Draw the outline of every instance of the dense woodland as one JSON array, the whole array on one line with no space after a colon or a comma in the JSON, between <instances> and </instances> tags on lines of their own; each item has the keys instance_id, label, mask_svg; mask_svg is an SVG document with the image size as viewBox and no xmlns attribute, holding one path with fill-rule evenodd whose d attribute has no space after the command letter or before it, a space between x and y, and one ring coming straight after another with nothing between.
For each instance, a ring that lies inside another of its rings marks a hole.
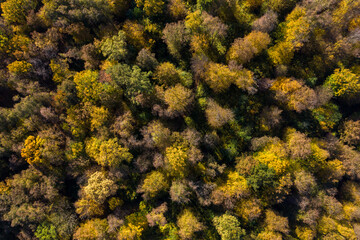
<instances>
[{"instance_id":1,"label":"dense woodland","mask_svg":"<svg viewBox=\"0 0 360 240\"><path fill-rule=\"evenodd\" d=\"M209 239L233 240L240 239L274 240L289 239L324 239L331 240L360 239L360 0L46 0L1 0L0 31L0 239L48 240Z\"/></svg>"}]
</instances>

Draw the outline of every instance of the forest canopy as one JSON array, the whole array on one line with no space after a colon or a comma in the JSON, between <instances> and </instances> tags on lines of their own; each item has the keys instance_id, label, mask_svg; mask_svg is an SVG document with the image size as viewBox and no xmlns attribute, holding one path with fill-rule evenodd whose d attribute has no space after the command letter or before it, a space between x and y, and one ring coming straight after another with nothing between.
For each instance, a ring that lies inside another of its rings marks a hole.
<instances>
[{"instance_id":1,"label":"forest canopy","mask_svg":"<svg viewBox=\"0 0 360 240\"><path fill-rule=\"evenodd\" d=\"M360 239L360 1L356 0L0 0L0 239L43 240L128 240L151 239L176 240L199 239L219 240L344 239Z\"/></svg>"}]
</instances>

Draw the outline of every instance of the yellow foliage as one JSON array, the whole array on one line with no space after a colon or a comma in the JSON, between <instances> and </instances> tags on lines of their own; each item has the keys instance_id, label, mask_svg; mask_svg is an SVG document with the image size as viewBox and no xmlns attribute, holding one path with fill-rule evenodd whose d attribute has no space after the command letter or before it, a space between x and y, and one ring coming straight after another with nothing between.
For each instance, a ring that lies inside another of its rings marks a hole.
<instances>
[{"instance_id":1,"label":"yellow foliage","mask_svg":"<svg viewBox=\"0 0 360 240\"><path fill-rule=\"evenodd\" d=\"M11 74L21 74L26 73L32 68L32 64L25 61L15 61L13 62L7 66L8 69Z\"/></svg>"},{"instance_id":2,"label":"yellow foliage","mask_svg":"<svg viewBox=\"0 0 360 240\"><path fill-rule=\"evenodd\" d=\"M344 239L352 240L356 240L358 239L355 233L353 228L352 227L348 227L338 224L337 227L337 231L344 237L346 238Z\"/></svg>"},{"instance_id":3,"label":"yellow foliage","mask_svg":"<svg viewBox=\"0 0 360 240\"><path fill-rule=\"evenodd\" d=\"M288 159L288 155L285 147L283 143L277 142L278 143L273 143L269 145L262 151L258 153L255 157L256 160L260 162L269 166L269 167L274 169L277 174L285 173L286 169L290 166L290 160Z\"/></svg>"},{"instance_id":4,"label":"yellow foliage","mask_svg":"<svg viewBox=\"0 0 360 240\"><path fill-rule=\"evenodd\" d=\"M185 176L188 157L188 148L181 144L176 144L176 145L166 148L165 155L167 161L169 165L170 174L174 176L183 177Z\"/></svg>"},{"instance_id":5,"label":"yellow foliage","mask_svg":"<svg viewBox=\"0 0 360 240\"><path fill-rule=\"evenodd\" d=\"M25 140L24 147L21 151L21 156L30 164L36 164L43 163L43 159L41 157L41 147L44 143L44 140L42 139L38 136L35 138L34 136L30 136Z\"/></svg>"},{"instance_id":6,"label":"yellow foliage","mask_svg":"<svg viewBox=\"0 0 360 240\"><path fill-rule=\"evenodd\" d=\"M289 64L292 59L294 55L295 50L293 44L289 42L283 41L278 43L272 47L268 49L268 54L270 58L270 59L274 65L284 65Z\"/></svg>"},{"instance_id":7,"label":"yellow foliage","mask_svg":"<svg viewBox=\"0 0 360 240\"><path fill-rule=\"evenodd\" d=\"M108 109L102 106L101 107L93 106L92 105L91 110L90 114L91 118L90 124L91 122L91 130L93 131L104 125L109 118L110 117Z\"/></svg>"},{"instance_id":8,"label":"yellow foliage","mask_svg":"<svg viewBox=\"0 0 360 240\"><path fill-rule=\"evenodd\" d=\"M132 21L126 20L123 26L123 30L124 30L126 34L126 38L129 42L131 44L140 50L141 48L151 49L154 43L154 40L147 37L145 33L145 29L144 26L134 21Z\"/></svg>"},{"instance_id":9,"label":"yellow foliage","mask_svg":"<svg viewBox=\"0 0 360 240\"><path fill-rule=\"evenodd\" d=\"M193 100L191 90L182 86L181 84L178 84L166 90L164 94L164 99L167 104L168 104L170 112L171 111L177 111L181 113L182 113L187 110L187 109Z\"/></svg>"},{"instance_id":10,"label":"yellow foliage","mask_svg":"<svg viewBox=\"0 0 360 240\"><path fill-rule=\"evenodd\" d=\"M272 232L274 231L270 231L264 230L266 231L263 231L257 235L257 239L262 240L281 240L283 239L281 234L280 233Z\"/></svg>"},{"instance_id":11,"label":"yellow foliage","mask_svg":"<svg viewBox=\"0 0 360 240\"><path fill-rule=\"evenodd\" d=\"M56 83L60 83L71 75L71 71L69 71L68 66L65 59L59 62L57 62L52 59L50 64L49 65L53 73L53 81Z\"/></svg>"},{"instance_id":12,"label":"yellow foliage","mask_svg":"<svg viewBox=\"0 0 360 240\"><path fill-rule=\"evenodd\" d=\"M83 101L84 102L90 102L95 103L100 100L100 96L99 96L103 89L101 84L98 80L99 75L97 71L85 70L86 71L79 72L75 74L74 79L75 85L76 83L77 94Z\"/></svg>"},{"instance_id":13,"label":"yellow foliage","mask_svg":"<svg viewBox=\"0 0 360 240\"><path fill-rule=\"evenodd\" d=\"M110 198L108 202L110 210L114 210L117 207L123 205L124 201L117 197L113 197L111 198Z\"/></svg>"},{"instance_id":14,"label":"yellow foliage","mask_svg":"<svg viewBox=\"0 0 360 240\"><path fill-rule=\"evenodd\" d=\"M296 227L295 232L297 236L300 240L313 240L315 238L316 234L316 232L314 232L311 228L305 227Z\"/></svg>"},{"instance_id":15,"label":"yellow foliage","mask_svg":"<svg viewBox=\"0 0 360 240\"><path fill-rule=\"evenodd\" d=\"M256 199L251 198L238 202L235 208L235 211L238 216L239 216L247 222L252 221L256 219L261 216L262 210L260 204L260 202Z\"/></svg>"},{"instance_id":16,"label":"yellow foliage","mask_svg":"<svg viewBox=\"0 0 360 240\"><path fill-rule=\"evenodd\" d=\"M117 237L118 240L130 240L141 239L141 236L144 229L140 226L137 226L131 223L128 224L128 225L121 227Z\"/></svg>"}]
</instances>

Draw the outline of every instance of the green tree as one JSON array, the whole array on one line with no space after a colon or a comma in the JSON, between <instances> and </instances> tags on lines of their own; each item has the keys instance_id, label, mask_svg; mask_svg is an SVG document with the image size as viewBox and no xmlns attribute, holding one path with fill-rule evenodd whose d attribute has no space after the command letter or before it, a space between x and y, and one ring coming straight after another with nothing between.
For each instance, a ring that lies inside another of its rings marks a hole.
<instances>
[{"instance_id":1,"label":"green tree","mask_svg":"<svg viewBox=\"0 0 360 240\"><path fill-rule=\"evenodd\" d=\"M125 59L127 55L127 51L126 46L127 46L125 32L123 31L119 31L118 34L108 38L104 39L101 43L101 48L100 48L103 54L108 60L113 61L118 61L123 60Z\"/></svg>"},{"instance_id":2,"label":"green tree","mask_svg":"<svg viewBox=\"0 0 360 240\"><path fill-rule=\"evenodd\" d=\"M123 87L125 96L134 104L139 104L143 102L145 96L152 94L152 85L149 79L150 73L141 71L139 67L135 65L131 68L129 65L123 64L116 64L108 69L107 71L113 79L119 86Z\"/></svg>"},{"instance_id":3,"label":"green tree","mask_svg":"<svg viewBox=\"0 0 360 240\"><path fill-rule=\"evenodd\" d=\"M217 231L221 237L222 240L237 240L241 239L242 236L245 235L245 230L244 230L240 227L240 223L236 217L226 213L220 216L214 217L213 222Z\"/></svg>"},{"instance_id":4,"label":"green tree","mask_svg":"<svg viewBox=\"0 0 360 240\"><path fill-rule=\"evenodd\" d=\"M42 224L38 226L34 235L40 240L57 240L59 239L57 234L56 229L54 225L50 224L42 223L44 224Z\"/></svg>"},{"instance_id":5,"label":"green tree","mask_svg":"<svg viewBox=\"0 0 360 240\"><path fill-rule=\"evenodd\" d=\"M271 191L276 188L278 184L277 179L276 173L273 169L268 167L267 165L260 163L253 168L251 174L247 179L248 184L255 190L253 191L260 192Z\"/></svg>"}]
</instances>

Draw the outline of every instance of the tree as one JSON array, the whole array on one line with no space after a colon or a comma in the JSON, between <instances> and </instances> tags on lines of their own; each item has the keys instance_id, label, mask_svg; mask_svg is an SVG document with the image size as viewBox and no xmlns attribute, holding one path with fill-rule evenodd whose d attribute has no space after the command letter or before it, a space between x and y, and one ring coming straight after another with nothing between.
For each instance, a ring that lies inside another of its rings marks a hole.
<instances>
[{"instance_id":1,"label":"tree","mask_svg":"<svg viewBox=\"0 0 360 240\"><path fill-rule=\"evenodd\" d=\"M152 172L148 174L145 178L141 187L138 191L144 193L142 198L149 199L156 197L159 193L168 189L168 184L167 180L164 175L164 174L159 171L152 171Z\"/></svg>"},{"instance_id":2,"label":"tree","mask_svg":"<svg viewBox=\"0 0 360 240\"><path fill-rule=\"evenodd\" d=\"M97 71L85 70L86 71L79 72L75 74L74 78L74 82L76 85L77 94L80 99L84 102L97 103L100 99L100 95L103 90L102 85L98 80L99 75Z\"/></svg>"},{"instance_id":3,"label":"tree","mask_svg":"<svg viewBox=\"0 0 360 240\"><path fill-rule=\"evenodd\" d=\"M234 60L238 62L240 64L244 64L250 61L253 57L257 55L262 51L270 44L271 40L270 36L266 33L258 31L252 31L252 32L243 38L237 38L234 42L229 49L228 54L228 60Z\"/></svg>"},{"instance_id":4,"label":"tree","mask_svg":"<svg viewBox=\"0 0 360 240\"><path fill-rule=\"evenodd\" d=\"M240 227L240 223L237 218L229 214L223 214L223 215L215 217L214 217L213 221L216 229L219 234L220 235L222 240L232 240L241 239L242 236L245 235L245 230L244 230Z\"/></svg>"},{"instance_id":5,"label":"tree","mask_svg":"<svg viewBox=\"0 0 360 240\"><path fill-rule=\"evenodd\" d=\"M310 173L307 172L303 170L300 171L296 172L295 173L295 179L294 184L296 188L301 195L305 195L310 194L315 190L316 184L316 180L314 176Z\"/></svg>"},{"instance_id":6,"label":"tree","mask_svg":"<svg viewBox=\"0 0 360 240\"><path fill-rule=\"evenodd\" d=\"M123 26L123 31L125 32L127 41L134 46L137 50L141 50L142 48L151 49L155 41L147 35L145 30L145 26L139 23L134 21L126 20Z\"/></svg>"},{"instance_id":7,"label":"tree","mask_svg":"<svg viewBox=\"0 0 360 240\"><path fill-rule=\"evenodd\" d=\"M287 78L278 78L272 86L271 90L275 91L276 95L275 98L281 102L287 105L288 108L297 112L301 112L307 109L313 110L318 104L318 99L315 91L302 83L304 82L293 79Z\"/></svg>"},{"instance_id":8,"label":"tree","mask_svg":"<svg viewBox=\"0 0 360 240\"><path fill-rule=\"evenodd\" d=\"M325 83L325 85L327 85L333 90L334 96L343 98L347 99L351 99L357 96L360 92L360 78L350 70L343 67L341 68L335 69L334 73L328 77Z\"/></svg>"},{"instance_id":9,"label":"tree","mask_svg":"<svg viewBox=\"0 0 360 240\"><path fill-rule=\"evenodd\" d=\"M209 125L214 128L219 128L223 126L224 124L228 123L234 119L234 113L229 109L223 108L214 101L213 100L209 100L207 105L208 105L206 110L205 111L207 120Z\"/></svg>"},{"instance_id":10,"label":"tree","mask_svg":"<svg viewBox=\"0 0 360 240\"><path fill-rule=\"evenodd\" d=\"M77 201L76 201L74 205L75 207L75 211L80 217L81 218L91 218L96 216L100 216L104 214L104 207L99 203L94 200L86 198L82 198Z\"/></svg>"},{"instance_id":11,"label":"tree","mask_svg":"<svg viewBox=\"0 0 360 240\"><path fill-rule=\"evenodd\" d=\"M225 65L211 62L208 66L206 73L205 81L216 93L223 92L229 88L231 84L236 84L240 89L247 90L251 90L255 82L254 81L252 72L248 70L243 68L235 67L230 68L230 67Z\"/></svg>"},{"instance_id":12,"label":"tree","mask_svg":"<svg viewBox=\"0 0 360 240\"><path fill-rule=\"evenodd\" d=\"M260 163L253 168L251 174L247 179L248 184L253 188L255 192L259 192L260 193L268 191L271 191L271 189L275 189L278 185L276 173L273 169L264 164Z\"/></svg>"},{"instance_id":13,"label":"tree","mask_svg":"<svg viewBox=\"0 0 360 240\"><path fill-rule=\"evenodd\" d=\"M156 225L163 226L168 223L164 215L164 213L168 211L167 203L163 203L158 207L153 209L150 213L146 215L146 217L150 227L152 227Z\"/></svg>"},{"instance_id":14,"label":"tree","mask_svg":"<svg viewBox=\"0 0 360 240\"><path fill-rule=\"evenodd\" d=\"M158 63L157 59L155 58L155 54L150 52L148 49L142 48L144 49L141 49L137 56L136 61L137 65L141 67L143 70L148 71L154 70L157 67Z\"/></svg>"},{"instance_id":15,"label":"tree","mask_svg":"<svg viewBox=\"0 0 360 240\"><path fill-rule=\"evenodd\" d=\"M170 145L170 136L171 132L168 128L164 127L162 123L158 121L154 121L150 123L149 123L147 127L143 129L142 133L143 133L145 141L146 140L148 140L148 142L146 145L154 146L160 148L160 149L164 149L168 146Z\"/></svg>"},{"instance_id":16,"label":"tree","mask_svg":"<svg viewBox=\"0 0 360 240\"><path fill-rule=\"evenodd\" d=\"M24 74L30 71L32 67L31 63L29 63L25 61L15 61L13 62L7 66L8 69L11 74L15 75L19 75Z\"/></svg>"},{"instance_id":17,"label":"tree","mask_svg":"<svg viewBox=\"0 0 360 240\"><path fill-rule=\"evenodd\" d=\"M38 226L34 235L40 240L57 240L59 239L57 233L56 234L56 229L54 225L50 224L42 223L44 224L42 224Z\"/></svg>"},{"instance_id":18,"label":"tree","mask_svg":"<svg viewBox=\"0 0 360 240\"><path fill-rule=\"evenodd\" d=\"M184 19L188 13L188 8L186 4L183 0L170 0L170 1L167 6L168 13L171 15L174 20L177 20Z\"/></svg>"},{"instance_id":19,"label":"tree","mask_svg":"<svg viewBox=\"0 0 360 240\"><path fill-rule=\"evenodd\" d=\"M93 218L95 219L87 220L85 223L81 224L72 237L76 240L88 240L105 239L108 237L107 230L109 228L107 220L105 219Z\"/></svg>"},{"instance_id":20,"label":"tree","mask_svg":"<svg viewBox=\"0 0 360 240\"><path fill-rule=\"evenodd\" d=\"M298 132L294 129L289 129L286 136L289 152L290 150L290 157L294 159L301 158L303 159L309 157L311 154L311 141L305 134Z\"/></svg>"},{"instance_id":21,"label":"tree","mask_svg":"<svg viewBox=\"0 0 360 240\"><path fill-rule=\"evenodd\" d=\"M229 172L226 183L220 186L213 191L211 196L213 200L214 204L220 205L220 204L224 203L226 208L233 208L236 201L237 200L250 194L250 189L245 178L237 173L238 172Z\"/></svg>"},{"instance_id":22,"label":"tree","mask_svg":"<svg viewBox=\"0 0 360 240\"><path fill-rule=\"evenodd\" d=\"M106 199L106 198L116 193L118 187L117 186L114 181L106 177L104 173L97 171L99 172L94 172L89 178L86 186L84 186L82 190L84 194L84 197L97 202L101 205Z\"/></svg>"},{"instance_id":23,"label":"tree","mask_svg":"<svg viewBox=\"0 0 360 240\"><path fill-rule=\"evenodd\" d=\"M339 107L335 104L331 102L328 103L312 110L312 114L314 118L318 121L320 125L323 130L328 131L332 130L342 117L341 113L339 111Z\"/></svg>"},{"instance_id":24,"label":"tree","mask_svg":"<svg viewBox=\"0 0 360 240\"><path fill-rule=\"evenodd\" d=\"M37 1L31 0L9 0L5 1L2 1L1 6L2 11L2 15L6 21L10 23L11 24L25 24L26 22L26 18L28 14L31 10L35 10L35 9L37 5Z\"/></svg>"},{"instance_id":25,"label":"tree","mask_svg":"<svg viewBox=\"0 0 360 240\"><path fill-rule=\"evenodd\" d=\"M345 122L343 126L343 130L341 134L341 140L346 143L350 145L359 145L360 143L360 120L357 121L349 120Z\"/></svg>"},{"instance_id":26,"label":"tree","mask_svg":"<svg viewBox=\"0 0 360 240\"><path fill-rule=\"evenodd\" d=\"M123 64L116 64L108 69L107 71L115 82L124 89L125 95L131 102L135 104L139 104L143 102L144 97L151 94L152 90L152 86L149 78L150 72L142 72L140 68L135 65L131 68L129 65Z\"/></svg>"},{"instance_id":27,"label":"tree","mask_svg":"<svg viewBox=\"0 0 360 240\"><path fill-rule=\"evenodd\" d=\"M265 220L266 226L270 231L275 231L280 232L284 234L288 234L290 230L289 231L289 226L288 219L285 217L280 216L279 214L271 210L267 210L265 214L266 214Z\"/></svg>"},{"instance_id":28,"label":"tree","mask_svg":"<svg viewBox=\"0 0 360 240\"><path fill-rule=\"evenodd\" d=\"M182 54L181 54L185 49L190 39L185 27L184 22L180 21L179 22L173 23L168 23L163 30L163 39L167 45L170 54L177 58L180 58Z\"/></svg>"},{"instance_id":29,"label":"tree","mask_svg":"<svg viewBox=\"0 0 360 240\"><path fill-rule=\"evenodd\" d=\"M113 61L118 61L123 60L125 59L127 55L127 51L126 46L127 46L125 32L121 30L120 30L117 35L104 39L101 43L101 48L100 48L103 54L108 60Z\"/></svg>"},{"instance_id":30,"label":"tree","mask_svg":"<svg viewBox=\"0 0 360 240\"><path fill-rule=\"evenodd\" d=\"M185 209L179 216L177 220L177 224L179 228L179 234L182 239L192 239L194 233L203 230L204 228L203 223L199 222L195 215L188 209Z\"/></svg>"},{"instance_id":31,"label":"tree","mask_svg":"<svg viewBox=\"0 0 360 240\"><path fill-rule=\"evenodd\" d=\"M173 180L170 190L170 195L171 199L173 202L177 202L183 204L188 203L190 200L190 196L189 187L184 183L178 180L174 181Z\"/></svg>"},{"instance_id":32,"label":"tree","mask_svg":"<svg viewBox=\"0 0 360 240\"><path fill-rule=\"evenodd\" d=\"M219 17L214 17L204 11L197 10L197 11L188 14L185 20L185 25L192 35L190 44L193 51L196 55L205 55L215 60L219 55L223 55L226 50L224 43L227 32L228 26L221 21Z\"/></svg>"},{"instance_id":33,"label":"tree","mask_svg":"<svg viewBox=\"0 0 360 240\"><path fill-rule=\"evenodd\" d=\"M21 151L21 156L30 164L36 164L34 165L40 164L44 162L44 160L41 155L41 147L43 146L44 142L45 141L38 136L35 138L34 136L30 136L25 140L24 147Z\"/></svg>"},{"instance_id":34,"label":"tree","mask_svg":"<svg viewBox=\"0 0 360 240\"><path fill-rule=\"evenodd\" d=\"M273 129L280 124L282 119L281 114L283 111L277 107L275 106L266 107L262 110L261 114L260 119L261 128L266 131Z\"/></svg>"},{"instance_id":35,"label":"tree","mask_svg":"<svg viewBox=\"0 0 360 240\"><path fill-rule=\"evenodd\" d=\"M271 11L268 11L261 17L255 20L252 24L252 28L253 30L267 33L271 32L274 29L278 22L278 16L275 11L269 10Z\"/></svg>"},{"instance_id":36,"label":"tree","mask_svg":"<svg viewBox=\"0 0 360 240\"><path fill-rule=\"evenodd\" d=\"M165 149L165 159L169 169L170 175L177 177L185 177L187 172L188 152L188 147L183 145L184 144L176 144L172 146Z\"/></svg>"},{"instance_id":37,"label":"tree","mask_svg":"<svg viewBox=\"0 0 360 240\"><path fill-rule=\"evenodd\" d=\"M179 84L174 85L176 86L170 88L166 90L164 95L164 99L169 108L170 111L176 111L182 113L183 113L187 110L188 110L194 99L191 90L186 88Z\"/></svg>"},{"instance_id":38,"label":"tree","mask_svg":"<svg viewBox=\"0 0 360 240\"><path fill-rule=\"evenodd\" d=\"M180 77L179 72L173 64L169 62L163 62L165 63L161 63L156 69L154 73L153 78L157 80L160 84L163 84L169 86L175 85L175 84L180 82Z\"/></svg>"},{"instance_id":39,"label":"tree","mask_svg":"<svg viewBox=\"0 0 360 240\"><path fill-rule=\"evenodd\" d=\"M97 163L102 166L113 167L118 167L120 163L124 161L129 162L131 161L133 157L128 148L125 148L121 146L116 138L111 139L104 141L99 140L101 139L92 138L87 144L86 149L89 155L94 158Z\"/></svg>"},{"instance_id":40,"label":"tree","mask_svg":"<svg viewBox=\"0 0 360 240\"><path fill-rule=\"evenodd\" d=\"M165 4L164 1L160 0L159 1L155 0L136 0L137 7L143 7L145 14L149 16L155 16L161 14L163 10L164 4Z\"/></svg>"}]
</instances>

